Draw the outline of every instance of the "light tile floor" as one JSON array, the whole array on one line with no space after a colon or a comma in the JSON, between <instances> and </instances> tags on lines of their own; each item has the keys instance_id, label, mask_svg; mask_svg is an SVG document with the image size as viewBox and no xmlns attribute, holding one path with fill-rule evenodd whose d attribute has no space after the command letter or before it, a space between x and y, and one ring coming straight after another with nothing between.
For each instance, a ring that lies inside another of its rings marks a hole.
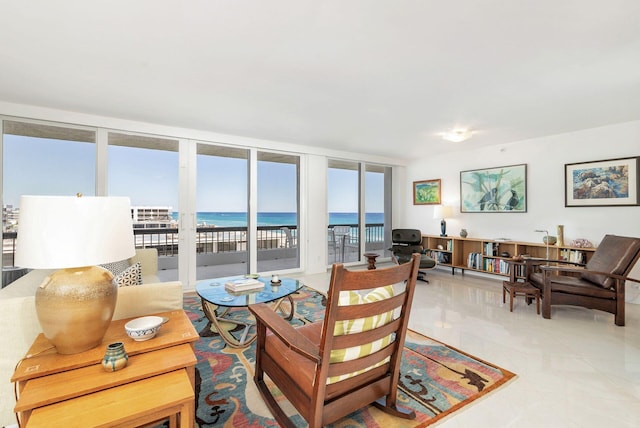
<instances>
[{"instance_id":1,"label":"light tile floor","mask_svg":"<svg viewBox=\"0 0 640 428\"><path fill-rule=\"evenodd\" d=\"M509 301L503 305L501 281L470 274L461 275L458 270L454 276L447 270L436 269L428 272L429 284L418 282L410 320L410 328L516 373L518 377L507 385L456 413L437 426L449 428L488 427L548 428L561 427L640 427L640 305L626 304L626 327L615 327L612 315L599 311L564 306L552 307L552 319L547 320L536 314L535 304L527 305L522 297L516 297L513 313L509 312ZM329 273L299 277L309 286L320 291L328 290Z\"/></svg>"}]
</instances>

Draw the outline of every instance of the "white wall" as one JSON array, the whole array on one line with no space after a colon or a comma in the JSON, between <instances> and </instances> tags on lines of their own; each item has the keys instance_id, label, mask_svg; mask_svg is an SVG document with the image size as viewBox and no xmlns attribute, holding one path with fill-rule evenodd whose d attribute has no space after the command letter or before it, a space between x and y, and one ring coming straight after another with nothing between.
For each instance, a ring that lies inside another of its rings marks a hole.
<instances>
[{"instance_id":1,"label":"white wall","mask_svg":"<svg viewBox=\"0 0 640 428\"><path fill-rule=\"evenodd\" d=\"M489 238L504 237L522 241L541 242L542 234L533 232L537 229L547 229L551 235L556 235L556 226L563 223L566 244L576 238L587 238L597 246L605 234L613 234L640 237L640 207L598 207L570 208L564 206L564 164L570 163L640 156L640 120L620 124L568 133L475 150L437 155L428 155L416 160L406 167L406 182L399 184L406 187L398 190L406 197L402 204L404 210L396 210L396 220L393 227L413 227L421 229L424 234L440 234L440 220L433 218L433 205L412 205L412 181L442 178L442 199L445 204L453 205L455 218L447 220L447 234L458 235L461 228L466 228L470 237ZM518 164L527 164L527 213L459 213L460 171ZM640 299L638 289L634 287L627 287L628 299ZM635 267L632 277L640 278L640 266Z\"/></svg>"}]
</instances>

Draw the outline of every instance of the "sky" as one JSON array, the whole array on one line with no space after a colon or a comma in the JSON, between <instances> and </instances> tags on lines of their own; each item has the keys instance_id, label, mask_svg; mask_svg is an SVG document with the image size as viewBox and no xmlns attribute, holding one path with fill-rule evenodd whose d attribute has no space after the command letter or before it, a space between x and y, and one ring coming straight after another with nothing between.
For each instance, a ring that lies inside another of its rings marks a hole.
<instances>
[{"instance_id":1,"label":"sky","mask_svg":"<svg viewBox=\"0 0 640 428\"><path fill-rule=\"evenodd\" d=\"M79 192L88 195L95 195L95 144L83 143L9 135L5 135L3 151L3 204L19 206L20 194L74 195ZM116 146L109 146L108 185L109 194L115 196L130 196L133 205L169 206L178 211L178 152ZM218 212L247 212L247 160L203 155L198 155L197 166L196 210ZM296 190L296 165L262 161L258 162L258 212L293 212L297 211ZM328 212L358 212L358 183L356 171L330 168L328 172ZM366 208L368 212L383 212L383 174L366 173Z\"/></svg>"}]
</instances>

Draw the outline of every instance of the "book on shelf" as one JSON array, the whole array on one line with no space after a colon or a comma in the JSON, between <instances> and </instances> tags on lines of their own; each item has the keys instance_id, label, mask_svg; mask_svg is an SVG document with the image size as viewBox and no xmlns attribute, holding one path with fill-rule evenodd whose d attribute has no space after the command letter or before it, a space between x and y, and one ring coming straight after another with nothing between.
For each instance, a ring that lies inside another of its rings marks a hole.
<instances>
[{"instance_id":1,"label":"book on shelf","mask_svg":"<svg viewBox=\"0 0 640 428\"><path fill-rule=\"evenodd\" d=\"M586 261L586 254L584 251L578 250L563 249L560 256L562 260L566 260L566 261L584 264Z\"/></svg>"},{"instance_id":2,"label":"book on shelf","mask_svg":"<svg viewBox=\"0 0 640 428\"><path fill-rule=\"evenodd\" d=\"M238 279L226 282L225 285L225 289L229 291L236 292L245 291L263 288L264 287L264 283L256 279L252 278L244 278L242 279Z\"/></svg>"}]
</instances>

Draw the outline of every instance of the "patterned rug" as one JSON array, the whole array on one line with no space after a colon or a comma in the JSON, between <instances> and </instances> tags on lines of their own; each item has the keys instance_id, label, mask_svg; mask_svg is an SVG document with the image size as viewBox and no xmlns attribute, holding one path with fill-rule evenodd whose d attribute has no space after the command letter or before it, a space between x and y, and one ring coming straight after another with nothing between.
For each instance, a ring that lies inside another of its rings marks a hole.
<instances>
[{"instance_id":1,"label":"patterned rug","mask_svg":"<svg viewBox=\"0 0 640 428\"><path fill-rule=\"evenodd\" d=\"M515 374L410 330L406 339L400 378L398 401L400 405L412 408L417 416L415 420L409 421L392 417L371 406L362 409L336 422L332 427L426 427L440 420L508 382ZM202 312L200 298L187 294L184 299L184 309L202 338L195 345L197 359L196 372L196 424L200 427L278 427L277 423L265 405L253 381L255 349L255 343L244 349L236 349L226 346L223 340L211 330L211 324ZM290 322L295 325L322 319L325 308L325 296L309 288L305 287L293 296L297 315ZM226 315L240 320L249 318L247 309L233 309ZM305 422L291 406L288 410L296 426L307 426ZM281 401L287 401L281 396Z\"/></svg>"}]
</instances>

